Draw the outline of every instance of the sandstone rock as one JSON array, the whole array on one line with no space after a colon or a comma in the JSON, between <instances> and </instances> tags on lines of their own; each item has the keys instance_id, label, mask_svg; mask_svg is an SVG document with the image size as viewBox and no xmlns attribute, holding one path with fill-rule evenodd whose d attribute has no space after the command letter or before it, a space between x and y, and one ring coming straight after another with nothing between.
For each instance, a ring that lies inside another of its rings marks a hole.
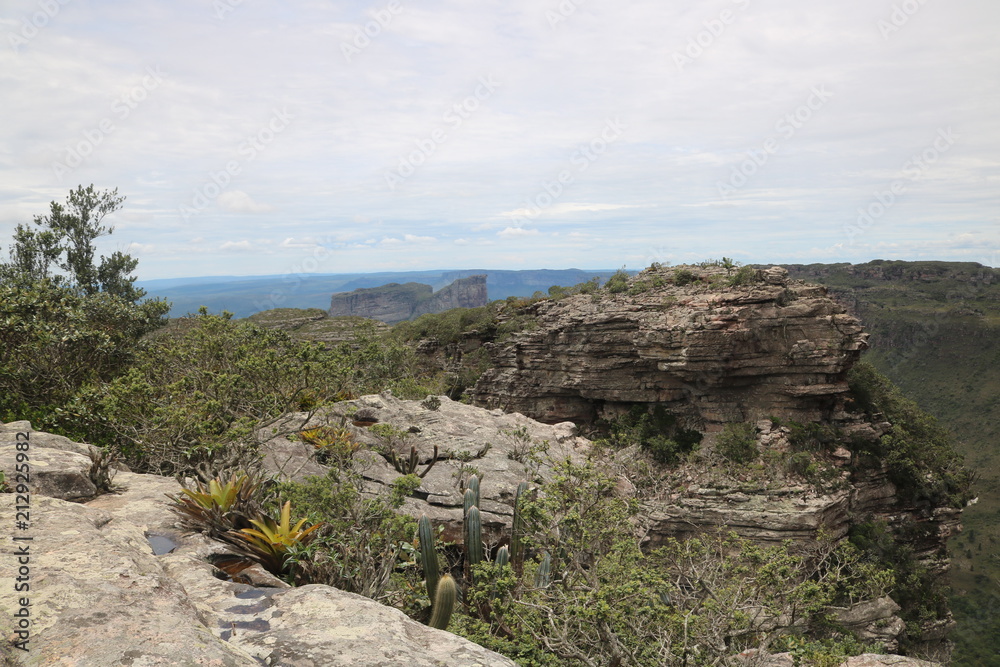
<instances>
[{"instance_id":1,"label":"sandstone rock","mask_svg":"<svg viewBox=\"0 0 1000 667\"><path fill-rule=\"evenodd\" d=\"M567 459L582 462L590 450L590 441L577 436L573 423L543 424L516 413L505 414L499 410L487 410L457 402L441 395L438 409L428 410L420 401L402 400L388 394L367 396L337 404L310 424L331 423L349 428L355 439L372 449L386 444L369 427L353 426L348 418L361 411L408 434L398 445L402 458L408 458L410 446L417 448L419 460L418 472L423 472L432 459L435 444L439 452L439 459L425 476L415 498L407 499L402 510L417 517L423 514L445 527L444 538L459 540L462 521L463 483L473 471L480 477L484 529L488 540L504 539L512 520L512 504L518 484L523 481L539 481L547 477L554 461ZM327 468L316 463L312 447L275 437L265 445L265 464L269 471L300 480L307 474L325 474ZM386 459L366 449L355 454L355 467L373 485L373 492L390 484L401 475Z\"/></svg>"},{"instance_id":2,"label":"sandstone rock","mask_svg":"<svg viewBox=\"0 0 1000 667\"><path fill-rule=\"evenodd\" d=\"M905 629L905 623L895 614L900 610L900 606L890 598L885 597L875 600L864 601L847 608L833 607L829 609L830 616L837 623L856 634L861 641L882 643L889 650L896 650L898 646L897 638Z\"/></svg>"},{"instance_id":3,"label":"sandstone rock","mask_svg":"<svg viewBox=\"0 0 1000 667\"><path fill-rule=\"evenodd\" d=\"M503 407L549 423L564 421L585 422L614 415L637 403L662 405L686 421L686 425L704 431L718 430L724 422L754 420L769 416L805 422L827 419L842 409L847 392L846 373L866 345L866 335L857 321L820 288L799 282L784 284L776 270L771 281L733 288L713 287L704 282L725 280L724 270L686 267L703 281L683 286L671 284L673 269L647 269L634 280L665 280L664 286L633 295L603 293L597 298L587 295L537 302L527 312L536 318L538 326L490 348L494 367L485 372L474 389L477 404Z\"/></svg>"},{"instance_id":4,"label":"sandstone rock","mask_svg":"<svg viewBox=\"0 0 1000 667\"><path fill-rule=\"evenodd\" d=\"M17 443L27 438L29 449L30 486L35 493L67 500L76 500L94 497L98 490L88 475L92 462L88 455L89 447L60 436L34 431L28 421L20 421L0 425L0 467L9 483L13 484L21 478L17 477ZM19 437L18 433L27 434Z\"/></svg>"}]
</instances>

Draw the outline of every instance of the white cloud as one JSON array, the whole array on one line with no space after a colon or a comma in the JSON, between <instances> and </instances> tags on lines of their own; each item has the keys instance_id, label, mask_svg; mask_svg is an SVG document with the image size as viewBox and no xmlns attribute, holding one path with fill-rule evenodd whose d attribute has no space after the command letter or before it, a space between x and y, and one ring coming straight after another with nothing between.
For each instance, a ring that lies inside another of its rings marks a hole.
<instances>
[{"instance_id":1,"label":"white cloud","mask_svg":"<svg viewBox=\"0 0 1000 667\"><path fill-rule=\"evenodd\" d=\"M239 241L226 241L219 246L219 249L223 251L247 251L252 249L253 247L250 241L246 240Z\"/></svg>"},{"instance_id":2,"label":"white cloud","mask_svg":"<svg viewBox=\"0 0 1000 667\"><path fill-rule=\"evenodd\" d=\"M239 190L232 190L221 193L216 200L220 207L227 211L237 213L262 213L269 212L274 210L272 206L255 202L246 192Z\"/></svg>"},{"instance_id":3,"label":"white cloud","mask_svg":"<svg viewBox=\"0 0 1000 667\"><path fill-rule=\"evenodd\" d=\"M394 263L419 268L452 268L457 263L494 267L508 260L486 245L533 237L546 243L520 244L516 261L542 266L610 266L668 245L676 257L738 256L741 261L789 259L845 241L842 229L899 177L903 164L932 146L940 128L954 127L957 140L907 186L852 259L880 251L875 242L903 242L895 252L961 258L989 243L948 237L998 222L997 156L1000 152L997 97L982 93L1000 58L995 32L1000 3L972 0L945 9L928 2L899 30L883 38L876 25L891 14L888 4L846 0L803 13L792 0L750 5L697 57L680 69L673 59L718 16L718 7L636 2L627 13L611 3L587 3L553 28L530 0L485 5L472 12L435 0L404 10L348 63L336 46L371 19L372 4L298 2L276 21L264 3L243 3L219 22L205 2L150 6L97 3L86 21L69 3L23 47L0 49L4 93L35 103L5 107L0 140L0 241L79 183L119 189L128 199L112 243L157 248L138 268L141 278L170 277L196 264L164 259L187 250L220 274L283 273L312 243L340 251L338 270L376 270ZM277 238L267 262L226 239L248 238L259 252L265 235ZM6 20L13 31L38 8L32 0L18 0ZM394 191L387 188L385 176L404 162L413 170ZM801 110L817 85L834 94L819 108ZM718 191L742 167L747 181L725 200ZM499 82L491 94L476 96L482 75ZM621 119L621 134L610 141L603 134L611 120ZM781 130L789 115L804 119L789 137ZM459 124L445 115L472 99ZM574 235L600 235L600 241L567 245ZM845 256L831 249L810 259L837 261ZM903 240L956 241L916 248ZM225 53L231 68L205 67ZM392 246L421 248L404 259ZM558 246L540 220L560 230Z\"/></svg>"},{"instance_id":4,"label":"white cloud","mask_svg":"<svg viewBox=\"0 0 1000 667\"><path fill-rule=\"evenodd\" d=\"M532 236L536 236L540 234L539 230L535 229L527 229L519 227L508 227L497 233L497 236L504 238L518 238Z\"/></svg>"}]
</instances>

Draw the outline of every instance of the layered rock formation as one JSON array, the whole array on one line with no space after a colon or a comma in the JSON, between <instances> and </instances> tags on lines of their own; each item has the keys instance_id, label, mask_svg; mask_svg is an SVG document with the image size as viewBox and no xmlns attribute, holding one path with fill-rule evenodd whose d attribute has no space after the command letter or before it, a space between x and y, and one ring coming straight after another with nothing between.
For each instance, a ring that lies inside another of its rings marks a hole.
<instances>
[{"instance_id":1,"label":"layered rock formation","mask_svg":"<svg viewBox=\"0 0 1000 667\"><path fill-rule=\"evenodd\" d=\"M333 294L329 314L333 316L358 316L382 321L391 324L410 319L426 313L435 313L459 307L476 307L486 305L488 301L485 275L477 275L457 280L435 293L429 285L414 282L403 284L392 283L381 287L356 289L352 292Z\"/></svg>"},{"instance_id":2,"label":"layered rock formation","mask_svg":"<svg viewBox=\"0 0 1000 667\"><path fill-rule=\"evenodd\" d=\"M529 307L538 326L516 335L491 351L493 367L482 376L473 393L477 403L517 411L545 422L587 422L612 415L633 404L661 405L685 419L687 426L710 432L724 423L773 416L807 422L832 419L842 410L847 391L846 374L866 344L866 336L856 318L827 296L824 287L788 281L785 269L771 268L753 285L724 288L725 269L688 267L694 281L684 285L674 284L674 269L650 268L632 280L632 293L585 295L539 302Z\"/></svg>"}]
</instances>

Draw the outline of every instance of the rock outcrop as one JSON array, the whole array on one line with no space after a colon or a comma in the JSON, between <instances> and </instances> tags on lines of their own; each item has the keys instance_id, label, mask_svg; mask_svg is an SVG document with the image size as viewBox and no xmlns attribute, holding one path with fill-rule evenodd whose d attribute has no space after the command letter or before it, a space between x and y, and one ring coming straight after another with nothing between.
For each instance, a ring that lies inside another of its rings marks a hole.
<instances>
[{"instance_id":1,"label":"rock outcrop","mask_svg":"<svg viewBox=\"0 0 1000 667\"><path fill-rule=\"evenodd\" d=\"M80 504L47 495L51 486L32 484L29 527L16 535L32 539L15 541L12 529L4 531L0 540L0 628L5 638L18 640L20 602L27 599L27 652L5 645L24 665L141 666L214 665L221 667L281 666L294 667L413 665L428 667L447 664L474 667L514 666L510 660L449 633L435 630L409 619L402 612L328 586L312 585L293 589L261 570L249 585L229 581L210 562L211 557L226 553L226 546L199 535L182 535L165 494L180 491L174 479L119 472L113 481L125 490ZM28 433L30 462L39 472L54 467L86 476L90 459L79 454L87 446L31 430L27 421L0 425L0 444L6 452L21 433ZM13 492L0 494L0 514L13 520L18 496ZM14 554L28 544L28 564L21 566ZM80 485L66 476L68 492L54 494L75 496ZM31 587L17 593L14 587L17 576ZM155 554L153 545L166 543L169 553Z\"/></svg>"},{"instance_id":2,"label":"rock outcrop","mask_svg":"<svg viewBox=\"0 0 1000 667\"><path fill-rule=\"evenodd\" d=\"M724 423L772 416L804 422L829 421L842 411L847 392L846 373L866 345L866 336L856 318L827 296L824 287L788 281L784 269L776 267L760 273L752 285L725 287L725 269L686 267L691 282L676 284L675 269L650 268L632 279L628 293L571 296L561 300L542 300L527 308L537 325L492 348L493 366L480 379L473 392L476 403L520 412L545 422L589 422L614 415L635 404L660 405L683 419L687 427L711 432Z\"/></svg>"},{"instance_id":3,"label":"rock outcrop","mask_svg":"<svg viewBox=\"0 0 1000 667\"><path fill-rule=\"evenodd\" d=\"M461 542L464 483L474 471L483 480L482 493L483 526L488 540L496 543L509 538L514 494L519 482L547 480L553 462L567 459L582 462L591 451L590 441L577 435L575 425L569 422L553 425L543 424L519 414L479 408L454 401L445 396L433 397L425 401L402 400L389 394L381 394L338 403L328 412L316 419L315 423L345 423L355 440L366 446L354 456L355 466L371 484L373 493L391 484L401 475L385 458L374 453L371 448L395 447L403 458L408 458L410 447L416 448L421 473L433 459L435 445L438 450L438 459L424 477L415 497L407 499L402 509L413 516L428 515L435 523L444 527L444 539ZM328 468L316 462L315 447L305 443L278 436L267 443L265 465L268 471L280 476L300 480L311 475L325 475ZM370 426L376 423L389 424L405 436L392 443L373 432Z\"/></svg>"},{"instance_id":4,"label":"rock outcrop","mask_svg":"<svg viewBox=\"0 0 1000 667\"><path fill-rule=\"evenodd\" d=\"M403 284L392 283L381 287L356 289L352 292L333 294L329 314L333 316L358 316L382 321L391 324L414 318L422 314L442 312L453 308L485 306L488 302L486 275L478 275L456 280L435 293L429 285L414 282Z\"/></svg>"}]
</instances>

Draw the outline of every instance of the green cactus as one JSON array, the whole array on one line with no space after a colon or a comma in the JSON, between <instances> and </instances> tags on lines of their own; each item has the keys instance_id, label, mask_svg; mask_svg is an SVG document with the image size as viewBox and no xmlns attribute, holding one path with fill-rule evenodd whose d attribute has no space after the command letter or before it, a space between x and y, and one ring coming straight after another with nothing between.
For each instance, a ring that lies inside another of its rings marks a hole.
<instances>
[{"instance_id":1,"label":"green cactus","mask_svg":"<svg viewBox=\"0 0 1000 667\"><path fill-rule=\"evenodd\" d=\"M427 516L423 515L420 519L418 525L418 534L421 558L426 584L428 599L434 601L436 590L439 584L439 565L435 545L435 541L432 524Z\"/></svg>"},{"instance_id":2,"label":"green cactus","mask_svg":"<svg viewBox=\"0 0 1000 667\"><path fill-rule=\"evenodd\" d=\"M480 512L478 507L472 506L466 516L464 537L465 541L467 574L472 582L472 568L483 560L483 550L481 517Z\"/></svg>"},{"instance_id":3,"label":"green cactus","mask_svg":"<svg viewBox=\"0 0 1000 667\"><path fill-rule=\"evenodd\" d=\"M515 495L513 511L512 531L510 543L510 555L515 571L520 575L523 570L524 550L522 540L525 531L524 520L522 509L522 498L524 498L528 488L527 482L521 482L518 486Z\"/></svg>"},{"instance_id":4,"label":"green cactus","mask_svg":"<svg viewBox=\"0 0 1000 667\"><path fill-rule=\"evenodd\" d=\"M509 549L505 546L499 549L496 557L495 561L499 568L501 572L509 563Z\"/></svg>"},{"instance_id":5,"label":"green cactus","mask_svg":"<svg viewBox=\"0 0 1000 667\"><path fill-rule=\"evenodd\" d=\"M474 506L478 506L478 500L475 493L472 489L466 489L463 500L463 517L467 515L470 508Z\"/></svg>"},{"instance_id":6,"label":"green cactus","mask_svg":"<svg viewBox=\"0 0 1000 667\"><path fill-rule=\"evenodd\" d=\"M478 507L480 506L480 481L477 475L473 474L469 479L467 485L467 494L470 490L473 494L473 504Z\"/></svg>"},{"instance_id":7,"label":"green cactus","mask_svg":"<svg viewBox=\"0 0 1000 667\"><path fill-rule=\"evenodd\" d=\"M438 582L436 594L433 600L432 614L428 626L443 630L447 628L451 616L457 599L457 585L453 577L446 573Z\"/></svg>"},{"instance_id":8,"label":"green cactus","mask_svg":"<svg viewBox=\"0 0 1000 667\"><path fill-rule=\"evenodd\" d=\"M551 556L546 552L543 557L535 576L535 588L546 588L549 586L551 577Z\"/></svg>"}]
</instances>

